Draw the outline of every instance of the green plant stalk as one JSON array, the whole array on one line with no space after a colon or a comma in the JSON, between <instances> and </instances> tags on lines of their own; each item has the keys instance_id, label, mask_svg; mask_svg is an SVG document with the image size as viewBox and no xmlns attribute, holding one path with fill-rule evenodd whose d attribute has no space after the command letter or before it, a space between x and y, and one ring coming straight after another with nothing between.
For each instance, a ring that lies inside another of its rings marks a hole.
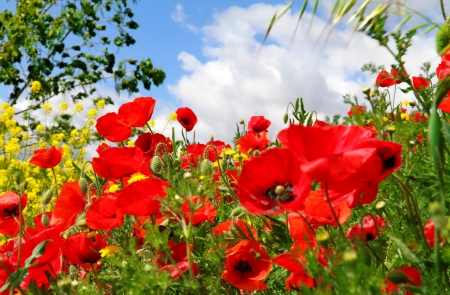
<instances>
[{"instance_id":1,"label":"green plant stalk","mask_svg":"<svg viewBox=\"0 0 450 295\"><path fill-rule=\"evenodd\" d=\"M327 202L329 206L335 220L338 225L339 230L343 238L345 239L345 235L341 224L340 223L338 218L331 203L328 192L328 186L326 182L325 185L325 189Z\"/></svg>"},{"instance_id":2,"label":"green plant stalk","mask_svg":"<svg viewBox=\"0 0 450 295\"><path fill-rule=\"evenodd\" d=\"M444 295L443 290L443 286L445 282L441 267L441 261L440 244L440 240L439 231L436 226L435 228L434 237L434 253L435 271L436 277L439 278L438 284L439 286L439 293Z\"/></svg>"},{"instance_id":3,"label":"green plant stalk","mask_svg":"<svg viewBox=\"0 0 450 295\"><path fill-rule=\"evenodd\" d=\"M57 183L57 179L56 174L53 166L51 169L52 171L55 183L56 185ZM58 190L55 185L55 192L57 197L59 195Z\"/></svg>"},{"instance_id":4,"label":"green plant stalk","mask_svg":"<svg viewBox=\"0 0 450 295\"><path fill-rule=\"evenodd\" d=\"M416 233L420 238L426 249L431 250L427 242L425 235L423 231L423 226L418 207L415 199L408 187L407 187L396 173L391 173L391 174L397 182L398 182L402 189L404 198L407 206L408 212L408 214L411 220L415 223L415 227ZM412 207L414 207L414 214L411 207L411 203L412 203ZM412 219L414 218L415 220Z\"/></svg>"}]
</instances>

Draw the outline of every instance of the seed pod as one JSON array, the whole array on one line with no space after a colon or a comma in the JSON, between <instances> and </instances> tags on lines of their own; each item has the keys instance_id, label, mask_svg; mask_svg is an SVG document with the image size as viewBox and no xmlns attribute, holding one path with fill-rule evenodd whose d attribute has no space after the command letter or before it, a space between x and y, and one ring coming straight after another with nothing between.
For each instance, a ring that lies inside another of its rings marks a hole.
<instances>
[{"instance_id":1,"label":"seed pod","mask_svg":"<svg viewBox=\"0 0 450 295\"><path fill-rule=\"evenodd\" d=\"M51 188L45 192L41 197L41 206L46 206L51 200L53 196L54 192L53 193L53 188Z\"/></svg>"},{"instance_id":2,"label":"seed pod","mask_svg":"<svg viewBox=\"0 0 450 295\"><path fill-rule=\"evenodd\" d=\"M284 116L283 120L285 124L288 122L288 117L289 119L287 112Z\"/></svg>"},{"instance_id":3,"label":"seed pod","mask_svg":"<svg viewBox=\"0 0 450 295\"><path fill-rule=\"evenodd\" d=\"M79 185L83 196L85 196L87 194L88 190L88 183L85 178L80 178L79 181Z\"/></svg>"},{"instance_id":4,"label":"seed pod","mask_svg":"<svg viewBox=\"0 0 450 295\"><path fill-rule=\"evenodd\" d=\"M155 174L159 174L161 173L163 169L162 162L161 158L159 156L155 155L152 159L150 166L150 168L151 172Z\"/></svg>"},{"instance_id":5,"label":"seed pod","mask_svg":"<svg viewBox=\"0 0 450 295\"><path fill-rule=\"evenodd\" d=\"M211 163L208 159L203 159L200 166L200 171L202 175L210 175L213 171Z\"/></svg>"},{"instance_id":6,"label":"seed pod","mask_svg":"<svg viewBox=\"0 0 450 295\"><path fill-rule=\"evenodd\" d=\"M44 211L41 216L41 221L44 226L48 227L50 225L50 221L48 216Z\"/></svg>"}]
</instances>

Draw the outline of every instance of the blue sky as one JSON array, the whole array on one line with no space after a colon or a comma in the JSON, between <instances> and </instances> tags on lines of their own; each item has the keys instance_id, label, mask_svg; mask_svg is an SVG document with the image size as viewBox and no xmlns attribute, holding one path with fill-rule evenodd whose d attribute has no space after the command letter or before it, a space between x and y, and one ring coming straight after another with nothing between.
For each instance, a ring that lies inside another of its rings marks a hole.
<instances>
[{"instance_id":1,"label":"blue sky","mask_svg":"<svg viewBox=\"0 0 450 295\"><path fill-rule=\"evenodd\" d=\"M307 110L317 112L319 118L347 113L349 106L343 103L343 94L361 95L362 87L373 86L376 76L369 74L361 74L360 69L366 63L372 62L389 68L395 62L386 50L380 49L376 42L361 33L352 33L350 29L343 26L335 29L325 42L323 31L327 18L316 17L310 29L308 24L312 16L307 11L295 38L291 40L302 1L297 1L293 8L274 26L268 42L261 48L262 37L274 13L281 10L288 2L282 1L248 1L244 0L216 1L207 0L189 1L158 1L142 0L132 6L135 21L141 26L132 33L137 42L133 46L121 49L119 56L137 59L151 58L154 65L163 68L167 76L163 85L147 91L142 88L139 95L152 96L157 100L154 118L160 126L164 126L167 116L178 107L188 106L197 114L199 121L195 129L197 139L207 141L212 133L218 138L228 142L232 139L237 121L241 119L247 120L253 115L264 115L273 122L268 134L273 138L284 125L282 121L288 103L302 96ZM414 75L419 75L421 65L427 61L432 62L432 69L440 62L434 49L434 34L415 38L406 60L407 71ZM429 1L411 0L408 3L424 14L439 21L438 1L433 0L434 6ZM118 105L135 97L124 93L117 97L111 82L98 88L102 95L111 97L117 101L117 106L109 106L105 111L117 111ZM326 16L333 1L321 1L320 14ZM0 4L0 8L12 7L15 1ZM0 87L0 98L6 97L4 88ZM66 98L58 97L52 103L57 104ZM26 104L19 104L18 108L26 108Z\"/></svg>"}]
</instances>

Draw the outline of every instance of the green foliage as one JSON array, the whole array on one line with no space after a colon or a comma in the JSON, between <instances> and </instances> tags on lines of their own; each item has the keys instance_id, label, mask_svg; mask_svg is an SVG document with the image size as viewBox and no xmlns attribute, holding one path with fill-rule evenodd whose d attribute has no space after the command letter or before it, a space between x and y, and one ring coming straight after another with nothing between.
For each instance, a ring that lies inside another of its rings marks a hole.
<instances>
[{"instance_id":1,"label":"green foliage","mask_svg":"<svg viewBox=\"0 0 450 295\"><path fill-rule=\"evenodd\" d=\"M118 62L114 53L119 48L135 44L135 40L130 34L130 30L138 29L138 24L132 19L134 14L127 4L127 0L119 1L107 0L83 1L61 0L17 0L16 13L6 10L0 13L0 83L13 87L8 101L14 105L19 98L40 102L45 101L56 95L76 90L77 94L70 94L74 102L91 96L95 91L95 84L103 79L114 78L117 91L138 92L139 83L149 90L152 84L159 85L164 81L165 75L161 69L154 67L150 58L139 61L132 59L124 59ZM33 81L39 81L42 87L39 91L26 91ZM117 33L116 37L110 37L114 32L114 27ZM110 38L114 40L113 45Z\"/></svg>"}]
</instances>

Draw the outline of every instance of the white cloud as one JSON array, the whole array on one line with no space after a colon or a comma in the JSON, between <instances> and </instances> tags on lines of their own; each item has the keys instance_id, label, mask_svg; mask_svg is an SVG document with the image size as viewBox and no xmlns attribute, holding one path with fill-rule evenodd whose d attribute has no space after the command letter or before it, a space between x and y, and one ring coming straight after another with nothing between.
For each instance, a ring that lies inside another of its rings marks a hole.
<instances>
[{"instance_id":1,"label":"white cloud","mask_svg":"<svg viewBox=\"0 0 450 295\"><path fill-rule=\"evenodd\" d=\"M198 28L191 24L187 22L186 21L187 17L184 11L184 9L182 5L181 4L177 4L174 11L172 12L171 16L172 20L173 20L178 23L183 27L185 27L189 30L195 32L199 31L198 30Z\"/></svg>"},{"instance_id":2,"label":"white cloud","mask_svg":"<svg viewBox=\"0 0 450 295\"><path fill-rule=\"evenodd\" d=\"M181 52L178 57L182 67L187 73L174 84L168 86L169 90L179 101L181 105L191 107L198 116L197 137L206 141L211 134L227 142L231 141L236 127L235 123L241 119L248 120L251 115L264 115L272 121L271 138L275 137L277 132L283 128L283 118L287 105L298 97L303 97L306 108L310 111L315 111L322 117L326 115L345 114L349 107L343 103L342 96L347 93L360 96L361 88L374 85L376 76L359 72L363 64L370 62L390 68L395 62L386 50L378 46L377 42L360 33L352 34L350 29L344 31L336 29L328 36L322 33L326 22L316 17L309 32L310 15L305 13L303 22L291 44L292 36L297 20L298 12L289 12L276 23L266 44L259 51L261 42L270 20L276 11L280 11L284 5L275 6L263 4L254 4L247 8L233 7L214 15L212 24L201 29L203 36L203 53L207 60L202 63L198 58L187 52ZM433 70L439 61L434 50L434 42L432 36L415 38L415 45L408 51L406 69L413 75L418 75L421 64L426 61L431 61Z\"/></svg>"}]
</instances>

